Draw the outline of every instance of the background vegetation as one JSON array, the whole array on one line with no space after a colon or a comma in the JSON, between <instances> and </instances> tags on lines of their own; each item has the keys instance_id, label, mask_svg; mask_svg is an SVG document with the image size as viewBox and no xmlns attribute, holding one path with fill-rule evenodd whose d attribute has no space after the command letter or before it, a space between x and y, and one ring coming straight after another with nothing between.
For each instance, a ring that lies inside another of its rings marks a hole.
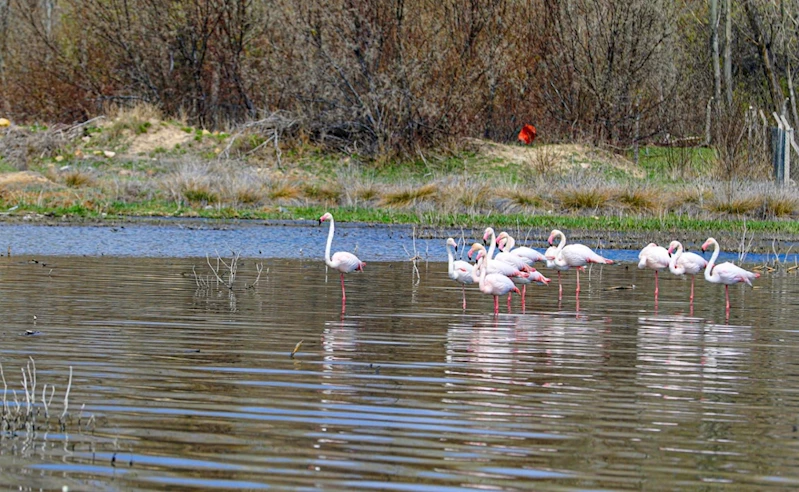
<instances>
[{"instance_id":1,"label":"background vegetation","mask_svg":"<svg viewBox=\"0 0 799 492\"><path fill-rule=\"evenodd\" d=\"M415 155L428 149L458 145L466 136L511 142L523 123L534 123L545 142L572 141L629 149L640 143L717 144L721 160L741 161L747 110L754 107L753 119L760 124L759 109L769 119L772 111L783 112L796 124L793 84L799 37L799 0L308 0L0 0L0 107L6 116L17 122L79 122L107 111L108 106L147 102L166 115L214 131L263 120L262 133L279 132L284 143L310 141L371 158Z\"/></svg>"}]
</instances>

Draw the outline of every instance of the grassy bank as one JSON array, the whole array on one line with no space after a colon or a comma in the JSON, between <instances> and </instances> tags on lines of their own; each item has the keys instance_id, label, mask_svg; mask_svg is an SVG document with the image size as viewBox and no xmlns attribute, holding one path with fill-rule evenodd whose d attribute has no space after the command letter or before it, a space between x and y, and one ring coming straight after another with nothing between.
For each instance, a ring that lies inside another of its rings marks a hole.
<instances>
[{"instance_id":1,"label":"grassy bank","mask_svg":"<svg viewBox=\"0 0 799 492\"><path fill-rule=\"evenodd\" d=\"M8 220L55 217L77 220L115 220L143 216L220 218L225 219L315 219L328 209L341 221L419 225L431 230L492 226L517 230L562 228L567 230L637 233L654 236L678 233L727 235L731 237L799 238L799 194L792 188L778 188L768 180L768 162L753 170L746 179L720 179L713 151L705 148L642 148L637 165L631 157L577 144L506 145L476 140L461 142L459 146L401 161L378 162L363 160L356 154L332 154L306 143L284 148L252 125L217 134L162 119L150 108L136 108L71 127L57 128L13 126L0 131L0 210Z\"/></svg>"}]
</instances>

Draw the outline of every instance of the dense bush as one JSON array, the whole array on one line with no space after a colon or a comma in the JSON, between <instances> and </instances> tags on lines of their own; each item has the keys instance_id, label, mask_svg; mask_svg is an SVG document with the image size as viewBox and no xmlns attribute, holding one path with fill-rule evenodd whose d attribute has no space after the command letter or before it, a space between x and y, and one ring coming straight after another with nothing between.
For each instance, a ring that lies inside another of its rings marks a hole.
<instances>
[{"instance_id":1,"label":"dense bush","mask_svg":"<svg viewBox=\"0 0 799 492\"><path fill-rule=\"evenodd\" d=\"M629 0L64 0L0 0L0 80L3 111L14 119L74 122L104 111L108 104L151 103L168 115L211 128L260 119L278 111L291 116L294 135L366 155L410 154L465 137L483 137L510 142L523 123L534 123L545 140L573 139L627 146L633 142L703 135L707 102L714 92L707 47L706 1ZM736 76L747 104L767 103L769 95L758 75L757 50L746 43L735 44ZM736 10L736 38L746 36L746 17Z\"/></svg>"}]
</instances>

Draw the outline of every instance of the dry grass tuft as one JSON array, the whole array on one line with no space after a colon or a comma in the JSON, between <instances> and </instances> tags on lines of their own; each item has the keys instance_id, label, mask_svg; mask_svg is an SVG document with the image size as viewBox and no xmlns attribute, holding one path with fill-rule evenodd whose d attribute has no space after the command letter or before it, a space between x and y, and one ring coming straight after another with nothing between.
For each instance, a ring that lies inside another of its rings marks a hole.
<instances>
[{"instance_id":1,"label":"dry grass tuft","mask_svg":"<svg viewBox=\"0 0 799 492\"><path fill-rule=\"evenodd\" d=\"M513 205L525 208L532 208L541 207L544 203L543 199L537 194L529 191L517 189L511 189L502 193L502 195L509 199Z\"/></svg>"},{"instance_id":2,"label":"dry grass tuft","mask_svg":"<svg viewBox=\"0 0 799 492\"><path fill-rule=\"evenodd\" d=\"M569 186L555 194L563 207L574 210L585 209L598 209L608 204L612 198L612 194L611 190L594 186L592 187L579 187Z\"/></svg>"},{"instance_id":3,"label":"dry grass tuft","mask_svg":"<svg viewBox=\"0 0 799 492\"><path fill-rule=\"evenodd\" d=\"M285 179L279 179L277 180L273 180L268 187L267 194L268 198L272 200L292 200L300 197L302 191L299 186Z\"/></svg>"},{"instance_id":4,"label":"dry grass tuft","mask_svg":"<svg viewBox=\"0 0 799 492\"><path fill-rule=\"evenodd\" d=\"M79 188L89 186L91 186L94 182L93 176L89 172L75 168L64 175L64 184L71 188Z\"/></svg>"},{"instance_id":5,"label":"dry grass tuft","mask_svg":"<svg viewBox=\"0 0 799 492\"><path fill-rule=\"evenodd\" d=\"M747 196L748 197L732 198L725 200L713 200L706 205L710 211L729 214L738 215L751 213L761 207L762 202L755 197Z\"/></svg>"},{"instance_id":6,"label":"dry grass tuft","mask_svg":"<svg viewBox=\"0 0 799 492\"><path fill-rule=\"evenodd\" d=\"M382 206L401 207L408 207L415 204L420 201L427 200L435 197L440 191L438 185L434 183L429 183L420 187L414 186L409 186L394 192L388 192L384 194L380 203Z\"/></svg>"},{"instance_id":7,"label":"dry grass tuft","mask_svg":"<svg viewBox=\"0 0 799 492\"><path fill-rule=\"evenodd\" d=\"M797 199L789 196L768 196L763 203L764 213L766 217L787 217L793 215L793 214L797 207Z\"/></svg>"},{"instance_id":8,"label":"dry grass tuft","mask_svg":"<svg viewBox=\"0 0 799 492\"><path fill-rule=\"evenodd\" d=\"M647 188L625 188L616 194L616 200L624 206L636 211L644 211L654 209L655 205L658 201L657 193Z\"/></svg>"},{"instance_id":9,"label":"dry grass tuft","mask_svg":"<svg viewBox=\"0 0 799 492\"><path fill-rule=\"evenodd\" d=\"M307 199L322 201L330 203L337 203L342 195L342 188L336 183L310 183L312 184L307 184L302 187L302 193Z\"/></svg>"}]
</instances>

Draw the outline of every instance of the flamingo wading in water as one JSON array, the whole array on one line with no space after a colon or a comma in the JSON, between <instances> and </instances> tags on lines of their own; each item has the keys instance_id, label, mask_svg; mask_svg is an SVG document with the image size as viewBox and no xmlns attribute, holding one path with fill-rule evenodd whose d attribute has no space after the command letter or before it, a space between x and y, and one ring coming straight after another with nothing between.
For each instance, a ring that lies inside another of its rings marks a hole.
<instances>
[{"instance_id":1,"label":"flamingo wading in water","mask_svg":"<svg viewBox=\"0 0 799 492\"><path fill-rule=\"evenodd\" d=\"M669 267L670 260L669 251L665 248L654 243L650 243L639 252L639 259L638 268L643 269L648 268L654 270L655 280L655 289L654 294L657 301L659 290L659 280L658 275L660 271Z\"/></svg>"},{"instance_id":2,"label":"flamingo wading in water","mask_svg":"<svg viewBox=\"0 0 799 492\"><path fill-rule=\"evenodd\" d=\"M448 277L461 284L463 291L463 297L462 306L464 311L466 308L465 285L474 283L472 272L475 269L473 265L465 261L454 259L453 249L457 252L457 244L454 239L451 237L447 239L446 246L448 257Z\"/></svg>"},{"instance_id":3,"label":"flamingo wading in water","mask_svg":"<svg viewBox=\"0 0 799 492\"><path fill-rule=\"evenodd\" d=\"M325 262L327 266L340 272L342 295L342 307L346 300L346 296L344 282L344 274L356 271L362 271L366 264L353 254L348 252L336 252L331 257L330 253L335 227L333 216L328 212L319 218L319 225L326 221L330 221L329 231L325 251Z\"/></svg>"},{"instance_id":4,"label":"flamingo wading in water","mask_svg":"<svg viewBox=\"0 0 799 492\"><path fill-rule=\"evenodd\" d=\"M552 246L556 237L560 237L559 243L556 249L553 251L548 250L547 256L547 260L554 260L556 267L577 268L577 282L575 294L579 295L580 289L579 271L583 269L585 265L592 263L609 264L613 264L613 260L607 259L596 253L587 246L580 244L572 244L566 245L566 238L564 233L556 229L551 232L547 242Z\"/></svg>"},{"instance_id":5,"label":"flamingo wading in water","mask_svg":"<svg viewBox=\"0 0 799 492\"><path fill-rule=\"evenodd\" d=\"M669 244L668 253L672 255L669 264L669 270L676 275L684 275L686 274L691 276L691 280L690 303L693 304L694 296L694 290L695 276L707 266L708 262L705 258L697 254L689 252L684 252L683 245L678 241L674 240Z\"/></svg>"},{"instance_id":6,"label":"flamingo wading in water","mask_svg":"<svg viewBox=\"0 0 799 492\"><path fill-rule=\"evenodd\" d=\"M478 283L481 292L494 296L494 314L498 316L499 310L499 297L514 292L521 294L519 290L514 284L508 276L495 273L487 273L492 262L491 257L493 255L496 244L493 240L487 253L483 250L479 251L477 255L478 262L476 267L473 272L473 280Z\"/></svg>"},{"instance_id":7,"label":"flamingo wading in water","mask_svg":"<svg viewBox=\"0 0 799 492\"><path fill-rule=\"evenodd\" d=\"M720 252L718 243L715 239L711 237L701 246L704 252L708 247L713 246L714 250L710 260L705 268L704 275L706 280L712 283L720 283L725 285L726 309L727 314L729 315L730 306L729 295L729 285L743 282L752 286L751 280L761 277L759 273L749 271L737 266L730 262L726 262L718 265L715 264Z\"/></svg>"}]
</instances>

